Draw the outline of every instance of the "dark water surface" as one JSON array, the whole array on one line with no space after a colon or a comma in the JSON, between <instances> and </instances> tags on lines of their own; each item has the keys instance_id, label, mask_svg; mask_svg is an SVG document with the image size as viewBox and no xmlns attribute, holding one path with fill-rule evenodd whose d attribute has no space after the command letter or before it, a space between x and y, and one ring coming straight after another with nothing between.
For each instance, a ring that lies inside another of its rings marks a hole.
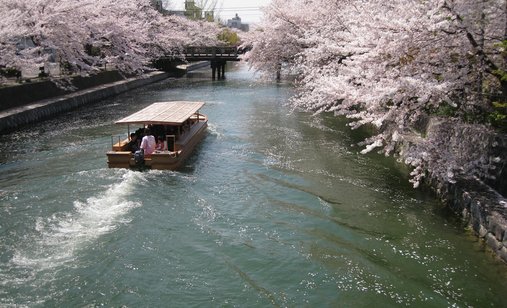
<instances>
[{"instance_id":1,"label":"dark water surface","mask_svg":"<svg viewBox=\"0 0 507 308\"><path fill-rule=\"evenodd\" d=\"M407 172L392 160L374 154L362 155L351 145L359 140L358 132L350 133L343 121L330 115L313 117L309 114L292 112L284 105L292 93L291 86L258 82L244 66L238 65L227 73L227 80L213 82L207 79L169 80L121 95L8 135L0 136L0 306L81 307L86 306L125 307L331 307L402 306L425 307L500 307L506 303L507 268L484 250L483 246L453 218L431 194L412 189L407 181ZM107 168L105 153L110 147L112 135L126 132L125 127L115 126L112 122L153 102L165 100L204 100L207 104L201 111L209 115L209 133L182 170L139 172Z\"/></svg>"}]
</instances>

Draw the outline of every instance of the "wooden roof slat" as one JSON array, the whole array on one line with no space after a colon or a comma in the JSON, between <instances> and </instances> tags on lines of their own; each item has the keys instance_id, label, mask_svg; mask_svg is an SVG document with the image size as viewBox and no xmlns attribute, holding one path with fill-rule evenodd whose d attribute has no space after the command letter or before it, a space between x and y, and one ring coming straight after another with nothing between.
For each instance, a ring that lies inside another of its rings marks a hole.
<instances>
[{"instance_id":1,"label":"wooden roof slat","mask_svg":"<svg viewBox=\"0 0 507 308\"><path fill-rule=\"evenodd\" d=\"M154 103L139 111L116 122L116 124L165 124L180 125L188 119L204 105L204 102L176 101L172 101L168 102L160 102Z\"/></svg>"}]
</instances>

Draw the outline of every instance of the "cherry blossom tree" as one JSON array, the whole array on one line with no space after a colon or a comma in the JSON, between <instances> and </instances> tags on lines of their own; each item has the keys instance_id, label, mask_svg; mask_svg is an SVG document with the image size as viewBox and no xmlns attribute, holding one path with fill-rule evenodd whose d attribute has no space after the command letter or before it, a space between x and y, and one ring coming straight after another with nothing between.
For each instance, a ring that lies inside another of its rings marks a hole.
<instances>
[{"instance_id":1,"label":"cherry blossom tree","mask_svg":"<svg viewBox=\"0 0 507 308\"><path fill-rule=\"evenodd\" d=\"M243 47L253 49L245 58L256 70L272 74L276 73L279 69L281 64L285 64L289 70L295 66L296 56L304 49L301 40L306 29L310 28L310 19L312 15L305 15L309 13L301 9L288 9L289 7L294 8L306 8L308 1L302 0L296 0L291 2L284 0L273 0L270 6L264 9L265 16L264 17L265 23L251 32L242 35L244 43Z\"/></svg>"},{"instance_id":2,"label":"cherry blossom tree","mask_svg":"<svg viewBox=\"0 0 507 308\"><path fill-rule=\"evenodd\" d=\"M112 63L124 74L137 74L149 69L150 61L162 55L178 54L182 46L190 44L195 45L217 44L216 37L220 30L216 24L199 21L189 21L181 17L162 15L154 9L149 0L83 0L79 1L59 0L2 0L0 4L0 67L19 69L28 66L40 66L47 62L59 62L72 72L90 73L97 70L106 63Z\"/></svg>"},{"instance_id":3,"label":"cherry blossom tree","mask_svg":"<svg viewBox=\"0 0 507 308\"><path fill-rule=\"evenodd\" d=\"M490 158L488 152L495 143L493 130L485 122L484 115L488 113L494 100L505 100L506 64L505 52L502 48L506 39L506 2L498 0L467 1L463 0L437 0L415 1L397 0L375 1L349 0L300 0L295 7L289 0L274 0L266 12L265 22L248 43L253 47L247 58L255 69L271 72L282 62L289 72L297 74L298 93L292 100L293 106L317 113L331 111L352 119L351 126L371 125L377 128L378 134L364 141L364 154L378 147L386 155L397 154L407 163L414 166L412 181L416 187L426 174L443 182L453 182L457 173L472 174L487 177L497 158Z\"/></svg>"}]
</instances>

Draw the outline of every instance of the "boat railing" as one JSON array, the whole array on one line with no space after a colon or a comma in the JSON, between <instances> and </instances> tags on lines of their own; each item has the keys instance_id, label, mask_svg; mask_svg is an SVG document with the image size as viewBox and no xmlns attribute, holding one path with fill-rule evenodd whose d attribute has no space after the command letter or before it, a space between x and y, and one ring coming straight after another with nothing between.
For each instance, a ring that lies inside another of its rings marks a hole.
<instances>
[{"instance_id":1,"label":"boat railing","mask_svg":"<svg viewBox=\"0 0 507 308\"><path fill-rule=\"evenodd\" d=\"M207 120L207 116L201 113L197 112L193 114L190 119L198 122L205 121Z\"/></svg>"},{"instance_id":2,"label":"boat railing","mask_svg":"<svg viewBox=\"0 0 507 308\"><path fill-rule=\"evenodd\" d=\"M116 135L118 136L112 135L111 138L111 149L114 151L121 151L127 142L126 142L124 137L121 135ZM117 143L114 142L117 140Z\"/></svg>"},{"instance_id":3,"label":"boat railing","mask_svg":"<svg viewBox=\"0 0 507 308\"><path fill-rule=\"evenodd\" d=\"M180 146L184 145L196 134L204 127L205 127L205 123L203 122L197 122L193 125L187 130L182 133L176 141L176 143Z\"/></svg>"}]
</instances>

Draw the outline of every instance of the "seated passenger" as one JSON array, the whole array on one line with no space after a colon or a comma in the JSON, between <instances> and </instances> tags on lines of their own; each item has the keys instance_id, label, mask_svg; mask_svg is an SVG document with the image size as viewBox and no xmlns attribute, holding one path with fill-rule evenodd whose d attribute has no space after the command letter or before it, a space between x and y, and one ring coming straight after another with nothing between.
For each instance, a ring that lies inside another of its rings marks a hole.
<instances>
[{"instance_id":1,"label":"seated passenger","mask_svg":"<svg viewBox=\"0 0 507 308\"><path fill-rule=\"evenodd\" d=\"M167 149L167 145L165 141L163 136L159 136L157 139L156 150L161 151L166 151Z\"/></svg>"},{"instance_id":2,"label":"seated passenger","mask_svg":"<svg viewBox=\"0 0 507 308\"><path fill-rule=\"evenodd\" d=\"M145 135L142 139L141 144L141 148L144 152L144 157L148 157L155 151L156 145L155 137L152 135L150 129L146 128L148 129L145 129Z\"/></svg>"},{"instance_id":3,"label":"seated passenger","mask_svg":"<svg viewBox=\"0 0 507 308\"><path fill-rule=\"evenodd\" d=\"M133 153L139 150L139 144L137 136L135 133L131 133L130 136L130 140L127 145L126 148L127 151L129 151Z\"/></svg>"}]
</instances>

